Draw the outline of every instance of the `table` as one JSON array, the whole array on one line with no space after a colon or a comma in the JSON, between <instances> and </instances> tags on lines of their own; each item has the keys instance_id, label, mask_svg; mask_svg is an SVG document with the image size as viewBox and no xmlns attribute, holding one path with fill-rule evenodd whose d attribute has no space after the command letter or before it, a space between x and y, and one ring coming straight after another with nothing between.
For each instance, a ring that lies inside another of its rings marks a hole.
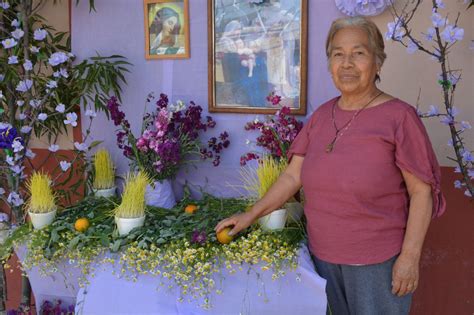
<instances>
[{"instance_id":1,"label":"table","mask_svg":"<svg viewBox=\"0 0 474 315\"><path fill-rule=\"evenodd\" d=\"M40 303L46 299L50 301L60 299L66 303L76 302L76 314L118 315L123 314L158 314L162 315L183 314L258 314L287 315L326 314L326 298L325 289L326 281L315 272L309 252L305 246L299 250L297 269L276 280L272 280L272 270L261 271L259 265L254 266L249 270L249 265L242 265L242 270L230 275L224 268L221 275L215 275L215 279L223 293L219 295L213 292L209 297L212 307L208 309L203 308L204 299L178 301L179 297L179 288L167 289L168 282L160 276L139 275L136 282L117 276L120 266L104 264L94 266L94 276L88 278L89 284L79 289L78 282L80 270L66 261L58 266L58 272L48 276L42 276L36 267L27 271L39 310ZM25 257L26 248L17 250L20 260ZM164 287L160 286L160 282L165 282Z\"/></svg>"},{"instance_id":2,"label":"table","mask_svg":"<svg viewBox=\"0 0 474 315\"><path fill-rule=\"evenodd\" d=\"M90 284L79 291L77 298L76 309L77 314L161 314L165 315L172 314L256 314L261 315L270 314L274 315L278 314L287 315L326 314L326 298L325 289L326 281L315 272L308 250L305 247L299 250L299 263L296 271L290 271L283 277L273 281L271 271L259 271L259 278L255 272L248 273L248 266L243 265L243 270L230 275L224 268L221 294L212 293L209 298L212 305L211 309L205 309L199 305L204 303L204 299L178 301L179 293L177 288L168 290L166 280L163 288L159 284L163 279L157 276L139 275L136 283L113 275L113 266L97 266L94 277L89 279ZM260 266L254 266L254 270L260 270Z\"/></svg>"}]
</instances>

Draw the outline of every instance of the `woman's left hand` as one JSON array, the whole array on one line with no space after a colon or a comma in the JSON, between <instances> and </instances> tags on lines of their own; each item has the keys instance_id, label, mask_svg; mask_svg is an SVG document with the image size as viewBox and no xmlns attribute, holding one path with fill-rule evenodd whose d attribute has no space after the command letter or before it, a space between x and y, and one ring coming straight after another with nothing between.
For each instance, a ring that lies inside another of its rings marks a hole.
<instances>
[{"instance_id":1,"label":"woman's left hand","mask_svg":"<svg viewBox=\"0 0 474 315\"><path fill-rule=\"evenodd\" d=\"M402 252L396 260L392 269L392 293L400 297L415 291L418 285L419 275L419 259L415 257L408 255L404 255Z\"/></svg>"}]
</instances>

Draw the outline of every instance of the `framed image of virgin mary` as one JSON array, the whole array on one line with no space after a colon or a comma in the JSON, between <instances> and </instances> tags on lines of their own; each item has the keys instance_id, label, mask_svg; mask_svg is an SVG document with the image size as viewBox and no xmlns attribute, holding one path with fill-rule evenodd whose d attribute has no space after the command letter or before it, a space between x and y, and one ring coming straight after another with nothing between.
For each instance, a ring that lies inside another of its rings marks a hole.
<instances>
[{"instance_id":1,"label":"framed image of virgin mary","mask_svg":"<svg viewBox=\"0 0 474 315\"><path fill-rule=\"evenodd\" d=\"M189 31L188 0L144 0L145 40L145 45L146 59L168 59L189 58L190 54L189 47Z\"/></svg>"},{"instance_id":2,"label":"framed image of virgin mary","mask_svg":"<svg viewBox=\"0 0 474 315\"><path fill-rule=\"evenodd\" d=\"M306 115L307 27L307 0L208 0L208 48L209 112L258 113L274 113L279 109L267 101L267 96L272 92L282 97L281 105L290 107L293 114Z\"/></svg>"}]
</instances>

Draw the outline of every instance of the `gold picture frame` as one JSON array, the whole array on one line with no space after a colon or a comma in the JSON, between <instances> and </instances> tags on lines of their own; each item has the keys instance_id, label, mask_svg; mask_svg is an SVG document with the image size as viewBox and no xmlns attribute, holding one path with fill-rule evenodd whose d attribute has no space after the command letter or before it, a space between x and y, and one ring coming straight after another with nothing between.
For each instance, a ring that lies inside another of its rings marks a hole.
<instances>
[{"instance_id":1,"label":"gold picture frame","mask_svg":"<svg viewBox=\"0 0 474 315\"><path fill-rule=\"evenodd\" d=\"M259 1L237 0L208 0L208 69L209 91L209 112L272 114L279 110L265 99L272 92L282 97L281 105L289 106L293 114L306 115L307 71L307 0L263 0Z\"/></svg>"},{"instance_id":2,"label":"gold picture frame","mask_svg":"<svg viewBox=\"0 0 474 315\"><path fill-rule=\"evenodd\" d=\"M189 30L189 0L144 0L145 42L145 55L146 59L184 59L190 57Z\"/></svg>"}]
</instances>

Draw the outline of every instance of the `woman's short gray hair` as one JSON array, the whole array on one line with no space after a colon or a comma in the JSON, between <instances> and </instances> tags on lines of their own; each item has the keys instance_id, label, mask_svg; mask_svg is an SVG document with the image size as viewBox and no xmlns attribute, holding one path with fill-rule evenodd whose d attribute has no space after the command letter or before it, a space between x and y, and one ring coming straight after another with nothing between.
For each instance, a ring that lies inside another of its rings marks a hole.
<instances>
[{"instance_id":1,"label":"woman's short gray hair","mask_svg":"<svg viewBox=\"0 0 474 315\"><path fill-rule=\"evenodd\" d=\"M374 53L376 60L377 65L380 67L382 66L387 56L384 50L385 47L383 37L380 31L375 23L364 17L357 16L355 17L349 17L336 19L332 24L328 33L326 41L326 55L329 60L331 54L332 48L332 42L336 33L340 30L350 27L354 27L359 28L365 31L368 36L369 45L369 49ZM378 73L376 76L376 81L380 80Z\"/></svg>"}]
</instances>

